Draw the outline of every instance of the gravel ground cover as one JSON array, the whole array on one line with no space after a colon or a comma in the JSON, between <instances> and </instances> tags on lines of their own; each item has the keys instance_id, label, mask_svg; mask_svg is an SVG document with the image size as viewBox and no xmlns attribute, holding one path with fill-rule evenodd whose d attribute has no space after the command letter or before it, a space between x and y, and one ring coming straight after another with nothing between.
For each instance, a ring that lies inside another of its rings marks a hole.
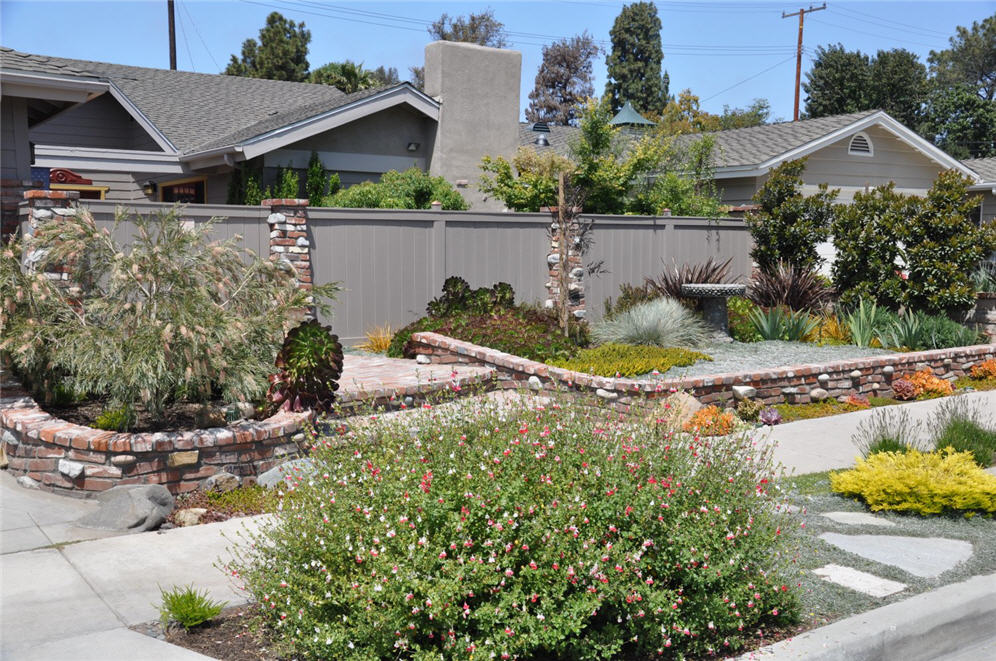
<instances>
[{"instance_id":1,"label":"gravel ground cover","mask_svg":"<svg viewBox=\"0 0 996 661\"><path fill-rule=\"evenodd\" d=\"M825 512L869 512L867 508L857 501L830 492L828 472L783 478L778 485L786 502L801 509L792 520L801 515L803 526L797 539L802 551L799 560L799 578L803 620L827 623L907 598L915 594L996 571L996 520L982 516L967 518L960 516L922 516L883 512L875 513L876 517L897 524L888 528L872 526L840 524L821 515ZM935 578L920 578L891 565L883 564L844 551L818 538L825 531L850 535L871 534L944 538L967 541L972 544L974 552L971 558ZM831 563L846 566L884 578L907 584L907 589L885 598L872 597L823 580L811 572L815 569Z\"/></svg>"},{"instance_id":2,"label":"gravel ground cover","mask_svg":"<svg viewBox=\"0 0 996 661\"><path fill-rule=\"evenodd\" d=\"M824 363L873 356L886 355L893 352L883 349L862 348L851 345L837 346L822 346L806 343L779 341L762 341L749 343L734 342L710 345L697 349L712 357L713 361L700 361L688 367L675 367L662 375L667 378L677 378L785 367L803 364Z\"/></svg>"}]
</instances>

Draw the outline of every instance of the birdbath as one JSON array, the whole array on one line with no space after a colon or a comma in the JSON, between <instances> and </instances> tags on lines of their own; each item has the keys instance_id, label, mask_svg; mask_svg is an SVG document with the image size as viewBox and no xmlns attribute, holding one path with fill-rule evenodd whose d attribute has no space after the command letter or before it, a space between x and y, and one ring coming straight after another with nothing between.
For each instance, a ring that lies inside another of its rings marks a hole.
<instances>
[{"instance_id":1,"label":"birdbath","mask_svg":"<svg viewBox=\"0 0 996 661\"><path fill-rule=\"evenodd\" d=\"M681 284L681 293L682 297L699 299L702 301L703 315L706 321L717 331L725 337L729 337L729 331L727 307L727 299L732 296L742 296L746 291L746 286L741 284L721 284L704 283L700 284Z\"/></svg>"}]
</instances>

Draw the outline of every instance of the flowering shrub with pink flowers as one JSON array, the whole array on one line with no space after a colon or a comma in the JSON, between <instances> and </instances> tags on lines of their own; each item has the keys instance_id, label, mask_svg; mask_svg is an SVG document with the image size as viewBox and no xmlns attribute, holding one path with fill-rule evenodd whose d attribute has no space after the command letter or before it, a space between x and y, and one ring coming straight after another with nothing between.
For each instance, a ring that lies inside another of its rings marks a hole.
<instances>
[{"instance_id":1,"label":"flowering shrub with pink flowers","mask_svg":"<svg viewBox=\"0 0 996 661\"><path fill-rule=\"evenodd\" d=\"M533 408L465 401L367 424L334 438L317 438L312 453L316 473L291 480L275 521L240 547L228 570L254 596L264 618L295 658L408 659L591 659L722 654L742 648L747 641L793 622L797 614L791 533L800 524L778 507L769 455L748 437L699 438L568 402Z\"/></svg>"}]
</instances>

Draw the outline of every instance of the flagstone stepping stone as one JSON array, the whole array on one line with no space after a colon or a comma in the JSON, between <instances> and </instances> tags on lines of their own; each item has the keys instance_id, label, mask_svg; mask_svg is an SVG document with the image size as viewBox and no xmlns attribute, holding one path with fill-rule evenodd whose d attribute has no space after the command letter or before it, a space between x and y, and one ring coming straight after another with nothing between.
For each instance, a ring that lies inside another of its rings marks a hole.
<instances>
[{"instance_id":1,"label":"flagstone stepping stone","mask_svg":"<svg viewBox=\"0 0 996 661\"><path fill-rule=\"evenodd\" d=\"M894 527L894 523L878 517L872 514L865 512L844 512L827 512L822 514L822 516L841 524L850 525L865 525L887 527Z\"/></svg>"},{"instance_id":2,"label":"flagstone stepping stone","mask_svg":"<svg viewBox=\"0 0 996 661\"><path fill-rule=\"evenodd\" d=\"M971 557L973 550L972 544L965 541L933 537L926 538L918 537L881 535L849 535L834 533L823 533L819 538L837 547L870 560L894 566L916 576L925 578L936 577Z\"/></svg>"},{"instance_id":3,"label":"flagstone stepping stone","mask_svg":"<svg viewBox=\"0 0 996 661\"><path fill-rule=\"evenodd\" d=\"M886 579L848 567L834 564L828 564L812 571L825 580L862 593L878 598L882 598L903 591L907 586L902 583Z\"/></svg>"}]
</instances>

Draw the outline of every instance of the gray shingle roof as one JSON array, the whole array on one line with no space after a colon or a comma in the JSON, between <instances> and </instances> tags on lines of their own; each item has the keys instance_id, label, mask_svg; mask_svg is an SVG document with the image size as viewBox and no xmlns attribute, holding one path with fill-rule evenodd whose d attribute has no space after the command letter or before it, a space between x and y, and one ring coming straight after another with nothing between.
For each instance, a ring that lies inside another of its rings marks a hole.
<instances>
[{"instance_id":1,"label":"gray shingle roof","mask_svg":"<svg viewBox=\"0 0 996 661\"><path fill-rule=\"evenodd\" d=\"M967 159L960 162L972 170L982 177L985 182L996 182L996 157L988 157L984 158Z\"/></svg>"},{"instance_id":2,"label":"gray shingle roof","mask_svg":"<svg viewBox=\"0 0 996 661\"><path fill-rule=\"evenodd\" d=\"M332 86L157 69L28 54L0 47L0 69L95 77L112 82L162 133L182 153L191 153L229 145L361 99L380 90L368 90L348 96Z\"/></svg>"},{"instance_id":3,"label":"gray shingle roof","mask_svg":"<svg viewBox=\"0 0 996 661\"><path fill-rule=\"evenodd\" d=\"M552 151L565 157L570 155L570 143L579 133L579 128L570 126L548 125L549 132L537 132L532 130L533 123L519 123L519 145L523 147L532 147L541 153ZM550 146L543 146L535 144L535 140L541 135L545 136Z\"/></svg>"},{"instance_id":4,"label":"gray shingle roof","mask_svg":"<svg viewBox=\"0 0 996 661\"><path fill-rule=\"evenodd\" d=\"M871 110L858 113L831 116L793 122L784 122L746 128L721 131L710 133L716 139L716 168L757 165L854 123L879 111ZM681 136L678 141L686 141L695 139L700 136Z\"/></svg>"}]
</instances>

